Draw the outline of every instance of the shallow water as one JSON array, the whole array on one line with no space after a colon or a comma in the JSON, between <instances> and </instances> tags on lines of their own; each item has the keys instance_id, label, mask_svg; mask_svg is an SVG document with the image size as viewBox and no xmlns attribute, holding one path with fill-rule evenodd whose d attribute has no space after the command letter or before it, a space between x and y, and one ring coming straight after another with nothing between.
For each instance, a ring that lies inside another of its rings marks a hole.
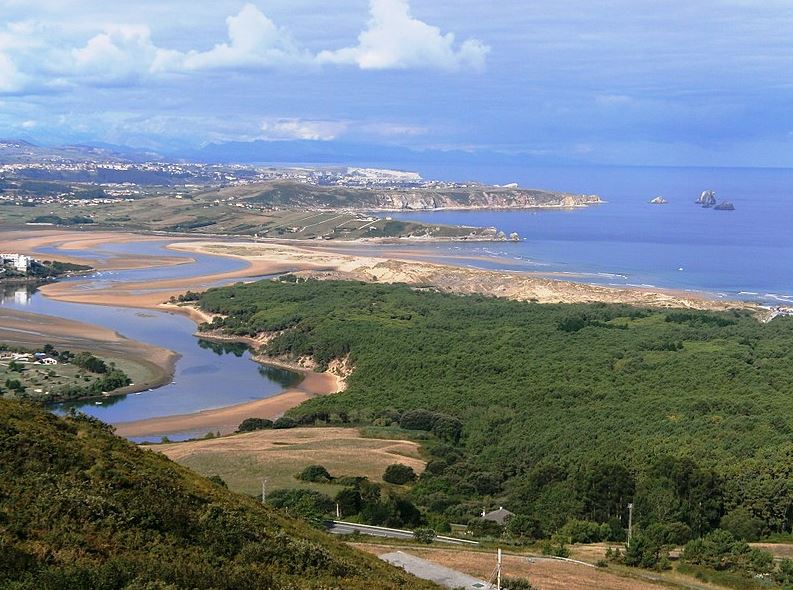
<instances>
[{"instance_id":1,"label":"shallow water","mask_svg":"<svg viewBox=\"0 0 793 590\"><path fill-rule=\"evenodd\" d=\"M504 172L504 178L518 181L525 186L551 187L572 192L598 193L608 203L580 210L508 211L452 211L392 214L394 218L441 224L495 226L507 233L516 232L523 238L519 243L421 245L444 255L500 257L507 260L459 261L475 266L569 274L569 279L606 284L650 286L706 292L731 299L752 299L771 304L793 303L793 171L773 169L551 168ZM705 210L693 202L705 189L717 190L717 199L733 201L736 211ZM665 205L652 205L647 201L660 194L670 202Z\"/></svg>"},{"instance_id":2,"label":"shallow water","mask_svg":"<svg viewBox=\"0 0 793 590\"><path fill-rule=\"evenodd\" d=\"M7 291L0 301L1 305L28 312L54 316L94 324L114 330L125 337L172 350L180 355L172 383L156 389L134 394L105 398L100 401L73 402L56 406L54 410L61 413L76 408L111 424L150 418L197 412L269 397L298 382L301 375L286 370L262 366L252 360L246 347L214 344L195 338L195 323L181 315L161 311L61 302L47 298L35 290L21 287ZM88 288L105 288L114 284L218 273L245 268L244 262L234 259L205 255L189 256L197 262L173 267L97 273L69 280L89 280ZM103 247L117 255L175 255L164 247L164 242L141 242ZM197 436L204 436L205 432L175 434L165 433L175 440Z\"/></svg>"}]
</instances>

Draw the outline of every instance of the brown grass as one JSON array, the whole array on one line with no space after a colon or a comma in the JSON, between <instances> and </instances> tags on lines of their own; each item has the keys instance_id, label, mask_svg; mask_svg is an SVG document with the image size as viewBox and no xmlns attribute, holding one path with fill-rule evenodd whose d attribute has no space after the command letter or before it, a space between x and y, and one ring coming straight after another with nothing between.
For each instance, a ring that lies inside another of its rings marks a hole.
<instances>
[{"instance_id":1,"label":"brown grass","mask_svg":"<svg viewBox=\"0 0 793 590\"><path fill-rule=\"evenodd\" d=\"M502 572L504 576L527 578L533 585L544 590L654 590L669 587L662 583L620 576L607 570L590 567L578 564L553 560L512 555L505 555L503 559ZM485 580L489 579L496 563L495 552L488 552L416 547L409 547L402 550L422 558ZM363 544L355 544L356 548L378 555L394 551L393 547L385 545Z\"/></svg>"},{"instance_id":2,"label":"brown grass","mask_svg":"<svg viewBox=\"0 0 793 590\"><path fill-rule=\"evenodd\" d=\"M232 490L252 495L259 494L262 478L267 478L269 489L307 487L333 493L338 487L325 484L306 485L293 477L307 466L314 464L324 465L333 476L365 476L374 481L380 481L386 467L394 463L409 465L418 473L424 470L425 462L420 456L419 445L413 441L372 439L364 438L356 428L302 428L260 431L215 439L160 445L153 447L179 463L206 475L220 475Z\"/></svg>"}]
</instances>

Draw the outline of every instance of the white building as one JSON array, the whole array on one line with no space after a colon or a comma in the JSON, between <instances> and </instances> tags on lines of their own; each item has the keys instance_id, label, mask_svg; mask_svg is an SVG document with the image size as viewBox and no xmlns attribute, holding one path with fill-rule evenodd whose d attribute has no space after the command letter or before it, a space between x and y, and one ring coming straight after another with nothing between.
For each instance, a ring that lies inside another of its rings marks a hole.
<instances>
[{"instance_id":1,"label":"white building","mask_svg":"<svg viewBox=\"0 0 793 590\"><path fill-rule=\"evenodd\" d=\"M32 260L31 257L25 255L14 253L0 253L0 257L3 263L10 263L18 272L26 272L28 271Z\"/></svg>"}]
</instances>

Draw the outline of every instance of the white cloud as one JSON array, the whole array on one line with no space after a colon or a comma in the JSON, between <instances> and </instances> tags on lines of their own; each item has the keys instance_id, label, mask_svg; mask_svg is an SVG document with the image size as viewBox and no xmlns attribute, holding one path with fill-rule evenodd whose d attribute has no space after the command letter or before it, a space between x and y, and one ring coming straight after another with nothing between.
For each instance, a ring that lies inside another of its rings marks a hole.
<instances>
[{"instance_id":1,"label":"white cloud","mask_svg":"<svg viewBox=\"0 0 793 590\"><path fill-rule=\"evenodd\" d=\"M246 4L236 16L231 16L226 19L229 41L217 44L210 50L202 52L193 50L185 53L171 50L160 50L152 66L152 71L190 71L208 69L243 67L270 67L299 62L310 62L310 56L298 47L286 30L278 27L254 5Z\"/></svg>"},{"instance_id":2,"label":"white cloud","mask_svg":"<svg viewBox=\"0 0 793 590\"><path fill-rule=\"evenodd\" d=\"M0 52L0 93L12 93L21 90L24 85L24 79L11 59Z\"/></svg>"},{"instance_id":3,"label":"white cloud","mask_svg":"<svg viewBox=\"0 0 793 590\"><path fill-rule=\"evenodd\" d=\"M298 140L331 141L346 131L348 126L347 122L341 121L317 120L308 120L291 118L265 120L262 124L260 139L273 141L284 140Z\"/></svg>"},{"instance_id":4,"label":"white cloud","mask_svg":"<svg viewBox=\"0 0 793 590\"><path fill-rule=\"evenodd\" d=\"M287 30L277 25L252 3L245 4L238 13L226 19L227 39L205 49L176 50L156 43L147 24L99 24L88 22L68 26L41 20L10 21L0 26L0 92L59 92L82 86L107 86L136 85L175 74L187 75L212 70L312 69L324 64L355 65L365 70L424 68L451 70L482 67L489 48L474 38L457 44L454 36L413 17L407 0L371 0L369 26L359 36L357 45L338 50L311 52L296 42ZM83 36L80 42L73 41L76 35Z\"/></svg>"},{"instance_id":5,"label":"white cloud","mask_svg":"<svg viewBox=\"0 0 793 590\"><path fill-rule=\"evenodd\" d=\"M370 18L367 29L359 35L358 45L333 51L321 51L316 58L321 63L358 65L361 69L370 70L424 68L455 70L465 67L480 69L484 67L485 60L490 48L477 39L467 39L456 48L454 33L443 34L440 29L415 18L411 14L408 0L370 0Z\"/></svg>"},{"instance_id":6,"label":"white cloud","mask_svg":"<svg viewBox=\"0 0 793 590\"><path fill-rule=\"evenodd\" d=\"M70 54L72 71L79 75L107 84L130 80L146 74L157 53L157 49L152 43L149 30L147 26L126 25L109 27L104 32L93 37L82 47L71 50ZM69 74L68 66L63 73Z\"/></svg>"}]
</instances>

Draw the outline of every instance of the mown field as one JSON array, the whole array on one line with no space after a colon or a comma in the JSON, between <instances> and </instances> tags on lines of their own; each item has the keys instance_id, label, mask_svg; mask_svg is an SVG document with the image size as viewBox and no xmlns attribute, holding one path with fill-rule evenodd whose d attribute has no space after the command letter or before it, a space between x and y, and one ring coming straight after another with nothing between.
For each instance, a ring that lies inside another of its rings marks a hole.
<instances>
[{"instance_id":1,"label":"mown field","mask_svg":"<svg viewBox=\"0 0 793 590\"><path fill-rule=\"evenodd\" d=\"M343 488L332 483L319 483L300 481L294 477L309 465L322 465L335 477L365 477L374 482L381 482L386 467L394 463L402 463L410 466L419 474L425 466L417 443L403 440L364 438L356 428L295 428L293 429L267 430L214 439L159 445L152 447L175 461L206 476L219 475L233 491L255 496L261 493L261 481L266 477L268 490L296 488L313 489L332 496Z\"/></svg>"}]
</instances>

